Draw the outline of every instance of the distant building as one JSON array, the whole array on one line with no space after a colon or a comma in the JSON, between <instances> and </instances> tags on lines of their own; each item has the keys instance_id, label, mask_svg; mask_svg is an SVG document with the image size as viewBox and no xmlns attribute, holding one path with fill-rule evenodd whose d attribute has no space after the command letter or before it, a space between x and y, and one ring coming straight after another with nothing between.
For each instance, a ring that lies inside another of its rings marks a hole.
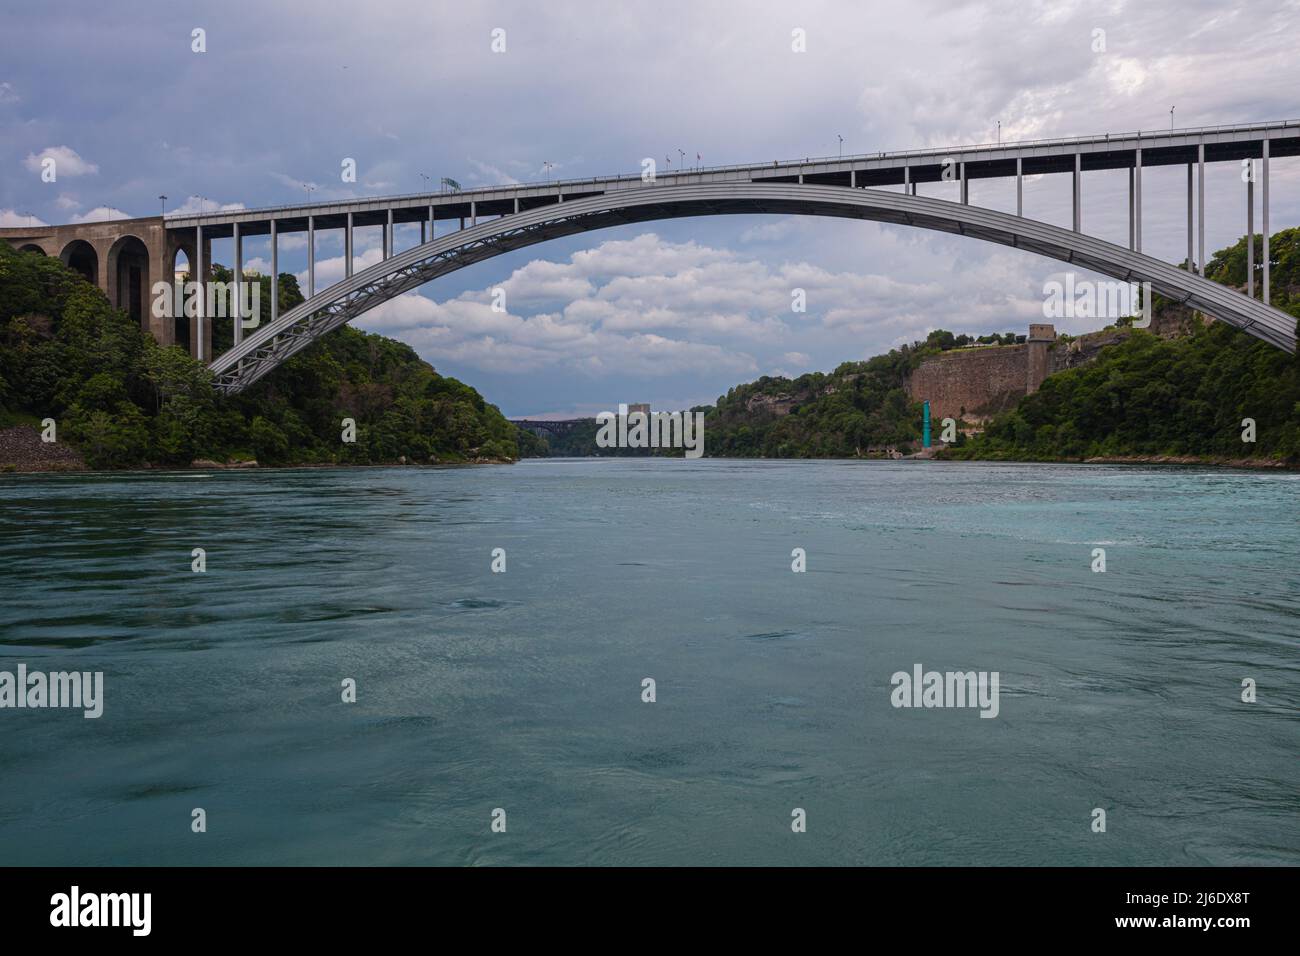
<instances>
[{"instance_id":1,"label":"distant building","mask_svg":"<svg viewBox=\"0 0 1300 956\"><path fill-rule=\"evenodd\" d=\"M648 417L651 413L651 406L648 402L643 404L628 404L628 412L629 416L633 414L642 413Z\"/></svg>"}]
</instances>

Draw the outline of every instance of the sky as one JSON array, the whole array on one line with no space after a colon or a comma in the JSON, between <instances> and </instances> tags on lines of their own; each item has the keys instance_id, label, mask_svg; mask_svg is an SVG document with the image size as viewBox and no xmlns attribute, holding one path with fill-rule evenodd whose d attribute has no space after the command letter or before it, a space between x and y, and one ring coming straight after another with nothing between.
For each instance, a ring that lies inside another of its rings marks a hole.
<instances>
[{"instance_id":1,"label":"sky","mask_svg":"<svg viewBox=\"0 0 1300 956\"><path fill-rule=\"evenodd\" d=\"M70 0L9 7L0 34L0 226L122 218L185 210L266 206L312 200L419 192L444 175L471 186L640 172L642 159L717 165L832 155L857 153L995 142L1038 138L1165 128L1187 127L1300 118L1300 2L1171 0L1132 2L681 2L390 2ZM809 217L718 216L617 227L538 245L472 266L376 308L354 324L407 342L441 372L468 382L511 417L572 417L643 401L665 410L712 402L733 386L766 375L796 375L870 357L944 327L955 332L1023 331L1042 316L1045 283L1064 278L1063 263L973 239L890 225ZM1165 166L1144 173L1144 251L1174 262L1185 256L1185 169ZM1245 188L1233 163L1207 167L1207 250L1223 248L1245 232ZM1084 174L1084 231L1127 243L1127 176L1122 170ZM1300 224L1300 158L1272 162L1271 217L1274 231ZM1025 182L1026 215L1069 226L1070 177L1050 175ZM343 275L341 233L318 233L317 288ZM970 202L1014 212L1014 180L973 181ZM305 242L291 235L281 240L280 268L306 275ZM358 257L366 266L380 260L378 228L357 232ZM266 242L247 240L247 267L267 267ZM933 184L920 194L956 199L955 184ZM398 230L398 249L419 242L416 226ZM1097 320L1058 320L1063 331L1087 331ZM57 182L41 180L44 157L57 159ZM230 263L231 242L214 242L214 261ZM795 288L806 290L806 312L791 310ZM342 181L342 163L356 160L356 183ZM497 288L505 290L506 312L491 308Z\"/></svg>"}]
</instances>

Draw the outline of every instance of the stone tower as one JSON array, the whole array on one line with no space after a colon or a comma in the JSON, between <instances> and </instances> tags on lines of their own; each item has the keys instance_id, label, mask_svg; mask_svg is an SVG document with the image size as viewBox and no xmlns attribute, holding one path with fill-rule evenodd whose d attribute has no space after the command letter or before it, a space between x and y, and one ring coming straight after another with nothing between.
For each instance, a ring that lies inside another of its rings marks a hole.
<instances>
[{"instance_id":1,"label":"stone tower","mask_svg":"<svg viewBox=\"0 0 1300 956\"><path fill-rule=\"evenodd\" d=\"M1054 325L1044 323L1040 324L1030 324L1027 340L1026 373L1026 395L1036 392L1049 373L1050 363L1049 349L1056 337Z\"/></svg>"}]
</instances>

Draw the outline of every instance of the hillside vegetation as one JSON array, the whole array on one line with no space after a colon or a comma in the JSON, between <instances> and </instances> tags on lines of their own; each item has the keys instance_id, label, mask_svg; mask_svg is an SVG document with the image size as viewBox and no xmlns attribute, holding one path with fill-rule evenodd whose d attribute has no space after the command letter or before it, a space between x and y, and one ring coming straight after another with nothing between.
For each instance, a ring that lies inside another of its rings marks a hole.
<instances>
[{"instance_id":1,"label":"hillside vegetation","mask_svg":"<svg viewBox=\"0 0 1300 956\"><path fill-rule=\"evenodd\" d=\"M225 398L213 391L208 371L179 347L161 347L122 311L112 308L101 291L52 257L16 252L0 244L0 428L55 419L59 441L73 444L91 468L188 465L193 459L234 460L254 458L261 464L381 463L517 458L515 428L471 387L437 373L405 344L344 326L303 351L241 395ZM293 275L278 276L279 309L283 312L304 300ZM356 443L343 443L341 422L346 416L356 420ZM262 281L261 316L270 315L270 282ZM216 267L212 278L229 281L229 271Z\"/></svg>"},{"instance_id":2,"label":"hillside vegetation","mask_svg":"<svg viewBox=\"0 0 1300 956\"><path fill-rule=\"evenodd\" d=\"M946 453L954 457L1030 460L1080 459L1098 457L1188 456L1221 459L1268 459L1300 463L1300 360L1224 323L1194 324L1190 336L1166 340L1139 330L1120 344L1104 349L1094 363L1048 377L1038 392L1021 400L1016 408L991 422L981 437ZM1271 243L1271 303L1300 319L1300 230L1290 229L1274 236ZM1207 277L1244 290L1246 279L1246 244L1244 239L1215 255L1206 270ZM1255 442L1243 442L1244 419L1255 421ZM1262 237L1256 237L1256 270L1262 260ZM1257 273L1257 291L1262 280L1262 270Z\"/></svg>"},{"instance_id":3,"label":"hillside vegetation","mask_svg":"<svg viewBox=\"0 0 1300 956\"><path fill-rule=\"evenodd\" d=\"M792 458L866 457L891 446L904 454L919 447L922 436L922 404L912 401L906 389L907 379L920 363L934 354L975 343L1010 344L1025 338L1012 333L982 336L978 340L939 329L931 332L926 341L913 343L865 361L843 363L830 373L811 372L794 379L765 376L752 383L736 386L706 411L706 453L713 456Z\"/></svg>"}]
</instances>

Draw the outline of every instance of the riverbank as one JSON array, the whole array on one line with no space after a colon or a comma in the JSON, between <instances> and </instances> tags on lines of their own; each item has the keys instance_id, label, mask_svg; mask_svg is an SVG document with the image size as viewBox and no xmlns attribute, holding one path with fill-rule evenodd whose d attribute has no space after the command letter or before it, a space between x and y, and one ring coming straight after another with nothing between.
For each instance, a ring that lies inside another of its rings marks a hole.
<instances>
[{"instance_id":1,"label":"riverbank","mask_svg":"<svg viewBox=\"0 0 1300 956\"><path fill-rule=\"evenodd\" d=\"M0 430L0 473L37 473L57 471L86 471L86 463L80 454L65 444L42 441L40 430L30 426L14 426Z\"/></svg>"},{"instance_id":2,"label":"riverbank","mask_svg":"<svg viewBox=\"0 0 1300 956\"><path fill-rule=\"evenodd\" d=\"M141 467L117 469L91 469L78 451L67 443L42 441L40 430L31 426L21 425L0 429L0 474L38 474L52 472L123 471L243 470L265 468L254 459L219 461L201 458L194 460L187 466L145 464ZM413 462L402 456L396 461L359 464L344 462L299 462L277 463L275 468L304 468L430 466L473 464L513 464L517 459L489 456L478 456L463 458L432 458L426 462Z\"/></svg>"},{"instance_id":3,"label":"riverbank","mask_svg":"<svg viewBox=\"0 0 1300 956\"><path fill-rule=\"evenodd\" d=\"M1300 471L1300 462L1263 458L1232 458L1217 456L1175 455L1126 455L1079 457L1036 457L992 456L979 458L962 457L941 451L933 456L934 460L970 462L1068 464L1143 465L1160 465L1214 467L1230 469L1265 470L1287 470Z\"/></svg>"}]
</instances>

